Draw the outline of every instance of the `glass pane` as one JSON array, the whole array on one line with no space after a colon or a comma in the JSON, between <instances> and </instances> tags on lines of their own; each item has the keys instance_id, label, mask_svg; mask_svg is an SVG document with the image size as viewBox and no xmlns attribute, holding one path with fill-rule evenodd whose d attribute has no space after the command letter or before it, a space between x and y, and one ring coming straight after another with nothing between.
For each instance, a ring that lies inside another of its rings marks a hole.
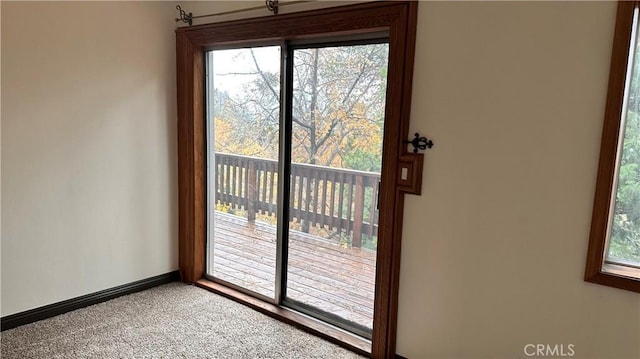
<instances>
[{"instance_id":1,"label":"glass pane","mask_svg":"<svg viewBox=\"0 0 640 359\"><path fill-rule=\"evenodd\" d=\"M366 45L299 49L294 51L292 148L291 153L290 213L286 297L297 308L366 336L372 327L378 222L377 197L381 166L388 54L388 44L370 44Z\"/></svg>"},{"instance_id":2,"label":"glass pane","mask_svg":"<svg viewBox=\"0 0 640 359\"><path fill-rule=\"evenodd\" d=\"M640 266L640 116L640 68L639 43L636 35L633 42L631 54L635 48L635 56L631 57L632 61L630 76L628 80L628 94L626 98L626 110L623 114L621 130L622 144L622 150L619 156L617 184L611 221L609 238L606 259L612 262L636 266Z\"/></svg>"},{"instance_id":3,"label":"glass pane","mask_svg":"<svg viewBox=\"0 0 640 359\"><path fill-rule=\"evenodd\" d=\"M280 46L210 51L207 57L207 104L208 217L208 238L207 273L213 277L274 299L275 287L276 235L280 90Z\"/></svg>"}]
</instances>

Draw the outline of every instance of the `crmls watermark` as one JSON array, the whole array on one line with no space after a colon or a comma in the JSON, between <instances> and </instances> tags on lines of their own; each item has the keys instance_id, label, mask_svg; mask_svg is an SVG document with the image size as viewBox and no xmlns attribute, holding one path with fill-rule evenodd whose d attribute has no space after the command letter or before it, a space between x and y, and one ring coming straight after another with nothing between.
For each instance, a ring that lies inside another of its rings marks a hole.
<instances>
[{"instance_id":1,"label":"crmls watermark","mask_svg":"<svg viewBox=\"0 0 640 359\"><path fill-rule=\"evenodd\" d=\"M575 344L527 344L524 347L524 354L528 357L571 357L575 355Z\"/></svg>"}]
</instances>

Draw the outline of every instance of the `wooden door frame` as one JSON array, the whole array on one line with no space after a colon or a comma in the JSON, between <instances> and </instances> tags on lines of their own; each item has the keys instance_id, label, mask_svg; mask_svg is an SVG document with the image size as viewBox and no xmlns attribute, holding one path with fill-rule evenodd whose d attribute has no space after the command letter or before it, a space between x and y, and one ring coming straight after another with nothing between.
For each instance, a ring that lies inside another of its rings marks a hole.
<instances>
[{"instance_id":1,"label":"wooden door frame","mask_svg":"<svg viewBox=\"0 0 640 359\"><path fill-rule=\"evenodd\" d=\"M361 353L369 354L374 358L391 358L395 356L400 261L404 198L403 188L398 185L399 164L406 153L410 112L418 2L412 1L389 1L359 4L273 16L179 28L176 31L177 68L179 215L179 267L182 281L215 290L264 312L337 342ZM213 46L241 45L258 41L275 41L365 33L389 31L389 62L381 179L375 296L372 340L370 354L361 346L354 344L336 332L332 334L313 323L245 295L234 293L205 279L206 232L206 173L204 51Z\"/></svg>"}]
</instances>

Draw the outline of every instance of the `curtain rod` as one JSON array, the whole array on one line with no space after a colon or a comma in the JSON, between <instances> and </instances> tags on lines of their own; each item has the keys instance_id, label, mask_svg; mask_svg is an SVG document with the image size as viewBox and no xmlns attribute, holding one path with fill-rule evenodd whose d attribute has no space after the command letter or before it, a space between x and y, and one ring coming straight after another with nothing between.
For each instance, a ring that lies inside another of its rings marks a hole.
<instances>
[{"instance_id":1,"label":"curtain rod","mask_svg":"<svg viewBox=\"0 0 640 359\"><path fill-rule=\"evenodd\" d=\"M180 5L177 5L176 8L179 12L178 18L175 18L175 22L180 22L187 23L191 26L194 19L199 18L219 16L232 14L245 12L262 9L264 6L256 6L242 9L232 10L221 12L209 14L193 16L191 12L187 14L181 7ZM303 3L311 2L311 0L306 0L292 1L281 3L279 3L279 0L265 0L265 7L275 15L277 15L279 7L281 7Z\"/></svg>"}]
</instances>

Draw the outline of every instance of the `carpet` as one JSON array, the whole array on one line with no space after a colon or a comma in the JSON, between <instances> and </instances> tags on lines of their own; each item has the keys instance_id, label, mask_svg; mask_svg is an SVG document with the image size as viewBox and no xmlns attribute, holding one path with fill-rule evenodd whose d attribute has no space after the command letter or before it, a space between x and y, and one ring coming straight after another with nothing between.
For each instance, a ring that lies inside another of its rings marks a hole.
<instances>
[{"instance_id":1,"label":"carpet","mask_svg":"<svg viewBox=\"0 0 640 359\"><path fill-rule=\"evenodd\" d=\"M264 315L247 307L200 288L179 283L171 283L88 307L2 332L1 337L1 354L2 359L51 358L229 358L362 358L361 356Z\"/></svg>"}]
</instances>

